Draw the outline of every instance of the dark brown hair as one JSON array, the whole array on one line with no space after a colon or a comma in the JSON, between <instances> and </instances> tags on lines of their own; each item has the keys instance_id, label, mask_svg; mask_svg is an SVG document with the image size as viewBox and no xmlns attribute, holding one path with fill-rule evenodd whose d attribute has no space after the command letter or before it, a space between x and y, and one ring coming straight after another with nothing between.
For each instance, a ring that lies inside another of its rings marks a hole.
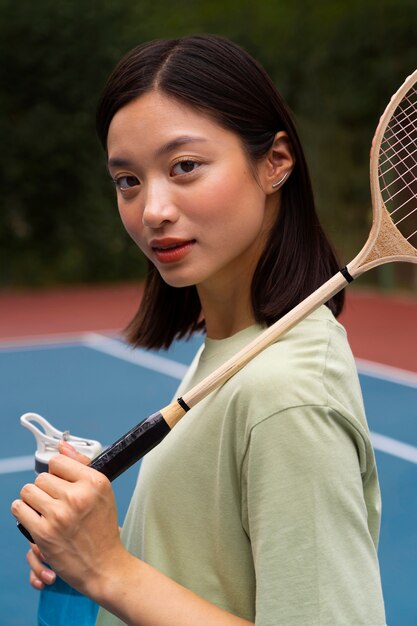
<instances>
[{"instance_id":1,"label":"dark brown hair","mask_svg":"<svg viewBox=\"0 0 417 626\"><path fill-rule=\"evenodd\" d=\"M316 213L310 179L302 147L288 109L266 72L250 55L237 45L220 36L199 35L172 40L157 40L135 48L120 61L108 80L97 110L97 132L105 150L109 126L115 113L130 101L151 90L156 89L208 114L222 126L238 135L252 163L266 155L278 131L286 131L293 149L295 165L291 175L281 189L281 208L253 277L251 293L253 311L257 322L270 325L286 313L338 271L339 267L333 251L321 227ZM128 339L134 344L149 348L169 347L174 339L186 337L203 326L200 303L195 286L175 288L165 284L154 266L148 261L148 273L143 300L137 313L127 330ZM343 290L326 303L336 316L341 312L344 300Z\"/></svg>"}]
</instances>

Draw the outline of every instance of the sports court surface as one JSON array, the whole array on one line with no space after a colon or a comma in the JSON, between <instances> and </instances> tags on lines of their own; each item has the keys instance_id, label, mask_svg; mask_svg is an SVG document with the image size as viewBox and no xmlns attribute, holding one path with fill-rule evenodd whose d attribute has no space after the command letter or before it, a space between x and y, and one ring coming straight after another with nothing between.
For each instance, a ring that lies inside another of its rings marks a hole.
<instances>
[{"instance_id":1,"label":"sports court surface","mask_svg":"<svg viewBox=\"0 0 417 626\"><path fill-rule=\"evenodd\" d=\"M10 503L18 494L21 486L32 479L34 438L18 424L20 415L28 411L39 412L61 430L70 430L73 434L98 439L105 444L111 443L136 423L168 402L201 340L197 338L175 345L170 351L158 354L129 349L120 341L120 331L131 317L139 298L138 288L130 284L117 287L74 289L43 293L0 294L0 457L1 529L0 546L3 566L0 575L0 626L36 626L37 593L27 583L26 544L9 512ZM417 622L417 405L417 300L408 298L391 299L360 291L351 290L343 319L357 360L369 422L376 452L383 498L383 517L380 547L380 558L385 599L389 626L415 626ZM121 521L137 474L136 465L114 483Z\"/></svg>"}]
</instances>

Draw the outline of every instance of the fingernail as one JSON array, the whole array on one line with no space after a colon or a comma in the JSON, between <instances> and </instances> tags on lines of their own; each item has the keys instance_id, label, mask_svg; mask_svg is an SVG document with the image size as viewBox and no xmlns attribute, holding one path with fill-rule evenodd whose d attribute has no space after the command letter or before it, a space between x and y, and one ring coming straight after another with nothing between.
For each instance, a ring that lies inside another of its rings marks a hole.
<instances>
[{"instance_id":1,"label":"fingernail","mask_svg":"<svg viewBox=\"0 0 417 626\"><path fill-rule=\"evenodd\" d=\"M53 572L49 570L42 570L41 575L43 581L49 584L53 583L54 582L56 578L56 574Z\"/></svg>"},{"instance_id":2,"label":"fingernail","mask_svg":"<svg viewBox=\"0 0 417 626\"><path fill-rule=\"evenodd\" d=\"M41 590L44 588L44 583L40 580L36 578L35 580L34 578L32 584L36 589Z\"/></svg>"},{"instance_id":3,"label":"fingernail","mask_svg":"<svg viewBox=\"0 0 417 626\"><path fill-rule=\"evenodd\" d=\"M12 514L18 513L17 512L17 511L20 505L20 500L17 499L12 502L11 507Z\"/></svg>"},{"instance_id":4,"label":"fingernail","mask_svg":"<svg viewBox=\"0 0 417 626\"><path fill-rule=\"evenodd\" d=\"M65 441L61 441L59 445L61 451L63 451L67 452L71 454L77 454L77 452L74 447L67 442Z\"/></svg>"}]
</instances>

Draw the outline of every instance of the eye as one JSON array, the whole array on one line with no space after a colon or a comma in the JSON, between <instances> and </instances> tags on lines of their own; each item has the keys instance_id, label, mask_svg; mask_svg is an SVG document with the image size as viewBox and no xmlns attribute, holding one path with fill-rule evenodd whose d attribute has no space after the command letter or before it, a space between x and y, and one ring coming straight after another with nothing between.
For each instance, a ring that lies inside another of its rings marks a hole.
<instances>
[{"instance_id":1,"label":"eye","mask_svg":"<svg viewBox=\"0 0 417 626\"><path fill-rule=\"evenodd\" d=\"M197 169L201 165L198 162L190 159L185 159L187 160L182 160L176 163L173 167L171 171L173 175L181 175L188 174L192 172Z\"/></svg>"},{"instance_id":2,"label":"eye","mask_svg":"<svg viewBox=\"0 0 417 626\"><path fill-rule=\"evenodd\" d=\"M136 186L140 184L140 181L135 176L129 175L123 175L125 176L120 176L112 180L116 187L121 191L125 191L131 189Z\"/></svg>"}]
</instances>

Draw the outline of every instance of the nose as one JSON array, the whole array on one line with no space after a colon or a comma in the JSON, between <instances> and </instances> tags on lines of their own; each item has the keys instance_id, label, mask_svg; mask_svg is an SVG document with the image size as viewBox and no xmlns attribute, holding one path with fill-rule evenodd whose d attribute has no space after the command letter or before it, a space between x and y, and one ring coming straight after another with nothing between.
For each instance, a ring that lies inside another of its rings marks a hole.
<instances>
[{"instance_id":1,"label":"nose","mask_svg":"<svg viewBox=\"0 0 417 626\"><path fill-rule=\"evenodd\" d=\"M178 211L171 193L168 190L165 185L155 185L148 185L142 217L142 221L145 226L154 229L159 228L166 223L175 222L178 218Z\"/></svg>"}]
</instances>

